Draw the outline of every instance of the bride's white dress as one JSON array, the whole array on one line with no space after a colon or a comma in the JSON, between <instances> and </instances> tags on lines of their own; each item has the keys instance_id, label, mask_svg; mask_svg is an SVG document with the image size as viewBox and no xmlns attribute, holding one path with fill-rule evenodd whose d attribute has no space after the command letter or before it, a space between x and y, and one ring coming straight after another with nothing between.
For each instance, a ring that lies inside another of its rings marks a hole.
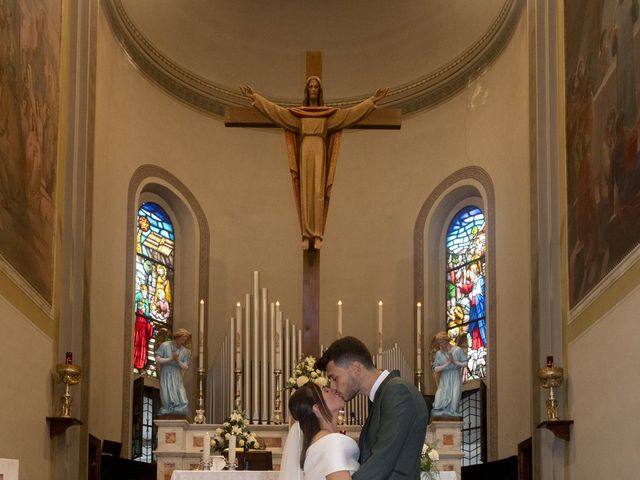
<instances>
[{"instance_id":1,"label":"bride's white dress","mask_svg":"<svg viewBox=\"0 0 640 480\"><path fill-rule=\"evenodd\" d=\"M304 466L304 480L325 480L327 475L339 471L348 470L352 475L359 467L358 459L359 455L359 449L357 443L351 438L346 435L339 433L330 433L320 438L308 448L306 455Z\"/></svg>"}]
</instances>

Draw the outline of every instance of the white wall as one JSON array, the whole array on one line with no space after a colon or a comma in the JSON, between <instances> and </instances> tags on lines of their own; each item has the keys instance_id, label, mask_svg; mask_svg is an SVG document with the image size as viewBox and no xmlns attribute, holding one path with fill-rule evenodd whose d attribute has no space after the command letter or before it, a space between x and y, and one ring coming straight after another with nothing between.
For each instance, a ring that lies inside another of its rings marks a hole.
<instances>
[{"instance_id":1,"label":"white wall","mask_svg":"<svg viewBox=\"0 0 640 480\"><path fill-rule=\"evenodd\" d=\"M604 478L637 478L640 467L640 425L636 413L640 407L640 381L638 353L638 339L640 335L640 324L638 320L638 307L640 300L640 287L636 289L569 344L567 350L569 366L567 377L568 418L574 420L569 445L568 471L570 480L586 480Z\"/></svg>"},{"instance_id":2,"label":"white wall","mask_svg":"<svg viewBox=\"0 0 640 480\"><path fill-rule=\"evenodd\" d=\"M54 390L53 340L46 335L14 307L4 297L0 296L0 330L4 339L3 344L2 367L0 371L0 389L3 406L0 410L0 458L13 458L19 460L19 480L40 480L49 479L52 466L51 445L46 417L59 414L52 406L54 395L62 395L63 391L59 389ZM59 401L54 406L59 407Z\"/></svg>"}]
</instances>

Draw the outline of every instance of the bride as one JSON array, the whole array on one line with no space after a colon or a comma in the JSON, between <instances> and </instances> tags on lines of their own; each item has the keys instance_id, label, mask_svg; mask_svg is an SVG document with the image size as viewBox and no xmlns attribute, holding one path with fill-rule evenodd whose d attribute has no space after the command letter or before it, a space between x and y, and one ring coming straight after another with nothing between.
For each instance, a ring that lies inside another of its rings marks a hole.
<instances>
[{"instance_id":1,"label":"bride","mask_svg":"<svg viewBox=\"0 0 640 480\"><path fill-rule=\"evenodd\" d=\"M289 401L289 410L296 422L292 425L284 447L280 473L280 480L351 480L351 474L358 469L359 450L355 441L346 435L337 432L337 416L345 401L327 388L322 388L312 382L308 382L294 392Z\"/></svg>"}]
</instances>

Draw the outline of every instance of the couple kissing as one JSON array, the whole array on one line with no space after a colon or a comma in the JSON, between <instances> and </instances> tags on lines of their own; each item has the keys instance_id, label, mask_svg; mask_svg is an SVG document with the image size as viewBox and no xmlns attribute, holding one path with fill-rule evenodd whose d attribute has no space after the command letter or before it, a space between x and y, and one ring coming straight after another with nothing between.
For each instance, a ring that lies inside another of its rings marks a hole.
<instances>
[{"instance_id":1,"label":"couple kissing","mask_svg":"<svg viewBox=\"0 0 640 480\"><path fill-rule=\"evenodd\" d=\"M427 407L422 396L414 386L400 377L398 371L378 371L373 364L371 353L361 341L354 337L345 337L334 341L315 365L325 371L330 382L329 387L321 387L312 382L308 382L294 392L289 401L289 410L295 422L291 428L284 447L280 476L280 480L418 480L420 476L419 461L427 426ZM351 438L338 432L337 423L338 412L357 394L367 395L369 399L369 413L361 432L358 444Z\"/></svg>"}]
</instances>

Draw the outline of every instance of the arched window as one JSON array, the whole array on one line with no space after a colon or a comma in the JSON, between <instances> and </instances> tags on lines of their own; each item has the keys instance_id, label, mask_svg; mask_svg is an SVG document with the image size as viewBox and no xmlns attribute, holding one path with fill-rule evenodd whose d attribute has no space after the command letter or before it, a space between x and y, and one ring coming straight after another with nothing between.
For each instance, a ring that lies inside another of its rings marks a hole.
<instances>
[{"instance_id":1,"label":"arched window","mask_svg":"<svg viewBox=\"0 0 640 480\"><path fill-rule=\"evenodd\" d=\"M134 306L135 312L133 373L138 375L156 377L155 346L165 339L172 330L173 318L173 309L175 240L173 223L165 211L157 203L145 202L139 208L137 214L135 283L135 297Z\"/></svg>"},{"instance_id":2,"label":"arched window","mask_svg":"<svg viewBox=\"0 0 640 480\"><path fill-rule=\"evenodd\" d=\"M486 363L487 349L485 283L486 261L486 239L485 218L481 209L474 206L467 206L460 210L453 218L448 228L445 241L446 275L446 328L450 338L455 342L461 335L465 335L469 348L468 352L469 362L465 374L464 381L486 377Z\"/></svg>"}]
</instances>

